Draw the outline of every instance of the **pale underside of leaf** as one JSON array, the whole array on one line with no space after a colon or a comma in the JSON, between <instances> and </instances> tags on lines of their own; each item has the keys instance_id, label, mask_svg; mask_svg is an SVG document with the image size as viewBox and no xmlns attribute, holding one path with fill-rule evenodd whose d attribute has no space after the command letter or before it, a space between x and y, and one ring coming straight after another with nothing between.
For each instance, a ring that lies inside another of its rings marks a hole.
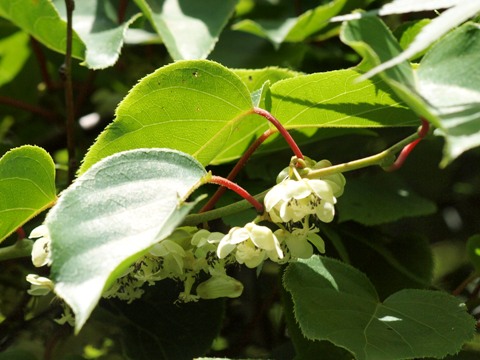
<instances>
[{"instance_id":1,"label":"pale underside of leaf","mask_svg":"<svg viewBox=\"0 0 480 360\"><path fill-rule=\"evenodd\" d=\"M194 204L183 204L181 200L206 173L205 169L191 156L169 149L137 149L112 155L96 164L75 181L73 185L63 192L56 206L51 210L46 219L46 223L52 240L52 279L55 284L55 292L67 302L76 315L76 331L80 330L99 300L103 290L133 262L151 246L169 235L184 218Z\"/></svg>"}]
</instances>

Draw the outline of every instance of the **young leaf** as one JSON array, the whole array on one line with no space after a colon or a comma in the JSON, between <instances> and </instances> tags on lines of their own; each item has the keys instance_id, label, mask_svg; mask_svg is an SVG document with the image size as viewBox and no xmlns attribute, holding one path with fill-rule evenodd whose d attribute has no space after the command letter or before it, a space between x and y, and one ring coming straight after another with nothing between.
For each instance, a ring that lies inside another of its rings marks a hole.
<instances>
[{"instance_id":1,"label":"young leaf","mask_svg":"<svg viewBox=\"0 0 480 360\"><path fill-rule=\"evenodd\" d=\"M45 209L53 205L56 199L55 176L55 166L49 154L44 150L35 146L24 146L8 151L0 160L0 242L22 225Z\"/></svg>"},{"instance_id":2,"label":"young leaf","mask_svg":"<svg viewBox=\"0 0 480 360\"><path fill-rule=\"evenodd\" d=\"M55 7L51 1L12 0L0 0L0 16L6 18L49 48L60 53L65 53L66 33L66 24L61 18ZM85 50L85 45L75 32L72 39L72 56L79 59L83 59Z\"/></svg>"},{"instance_id":3,"label":"young leaf","mask_svg":"<svg viewBox=\"0 0 480 360\"><path fill-rule=\"evenodd\" d=\"M26 62L30 54L29 41L29 37L26 33L19 31L5 38L0 41L0 87L12 80L20 71Z\"/></svg>"},{"instance_id":4,"label":"young leaf","mask_svg":"<svg viewBox=\"0 0 480 360\"><path fill-rule=\"evenodd\" d=\"M253 21L249 19L238 22L231 28L250 33L270 40L274 46L278 49L283 42L300 42L312 36L316 35L329 25L329 20L334 16L340 13L349 11L363 6L370 1L360 1L334 0L305 12L299 16L283 19L267 20L269 19Z\"/></svg>"},{"instance_id":5,"label":"young leaf","mask_svg":"<svg viewBox=\"0 0 480 360\"><path fill-rule=\"evenodd\" d=\"M128 19L119 23L118 19L111 19L107 13L107 2L100 0L82 0L75 2L75 8L72 21L73 28L85 44L86 48L84 59L84 64L91 69L102 69L114 65L118 59L123 43L126 31L133 21L141 15L140 13L133 15ZM53 0L54 4L63 18L66 19L66 15L65 0Z\"/></svg>"},{"instance_id":6,"label":"young leaf","mask_svg":"<svg viewBox=\"0 0 480 360\"><path fill-rule=\"evenodd\" d=\"M47 215L46 222L52 242L52 279L55 284L55 292L69 304L76 316L76 332L80 330L99 300L104 288L108 287L126 268L151 246L168 236L183 219L193 205L180 201L206 173L205 169L194 159L186 154L167 149L137 149L119 153L104 159L88 170L63 192L57 204Z\"/></svg>"},{"instance_id":7,"label":"young leaf","mask_svg":"<svg viewBox=\"0 0 480 360\"><path fill-rule=\"evenodd\" d=\"M182 1L176 0L135 0L135 1L161 37L169 53L174 60L187 59L205 59L212 50L219 37L220 33L233 13L238 0L186 0Z\"/></svg>"},{"instance_id":8,"label":"young leaf","mask_svg":"<svg viewBox=\"0 0 480 360\"><path fill-rule=\"evenodd\" d=\"M304 335L311 340L327 340L352 352L357 360L372 360L377 359L388 360L427 357L427 356L439 358L459 351L464 342L472 338L476 322L465 310L465 305L453 297L443 292L424 290L402 290L388 297L383 303L379 301L376 291L365 275L347 264L332 259L315 256L309 259L289 264L284 276L284 285L293 297L295 314Z\"/></svg>"},{"instance_id":9,"label":"young leaf","mask_svg":"<svg viewBox=\"0 0 480 360\"><path fill-rule=\"evenodd\" d=\"M218 156L220 152L240 142L245 143L244 148L248 145L249 140L269 128L267 122L258 116L242 116L252 108L250 93L240 78L231 71L216 63L204 60L180 61L159 69L139 82L117 108L115 121L107 127L87 153L80 171L82 173L99 160L114 153L135 148L165 147L179 150L192 155L204 165L208 164Z\"/></svg>"},{"instance_id":10,"label":"young leaf","mask_svg":"<svg viewBox=\"0 0 480 360\"><path fill-rule=\"evenodd\" d=\"M357 71L349 69L301 76L277 82L271 86L271 102L269 106L273 115L277 117L286 128L321 127L372 127L395 126L412 126L418 124L418 120L414 113L408 110L396 96L392 96L391 91L385 83L378 79L371 81L358 83L357 79L361 75Z\"/></svg>"}]
</instances>

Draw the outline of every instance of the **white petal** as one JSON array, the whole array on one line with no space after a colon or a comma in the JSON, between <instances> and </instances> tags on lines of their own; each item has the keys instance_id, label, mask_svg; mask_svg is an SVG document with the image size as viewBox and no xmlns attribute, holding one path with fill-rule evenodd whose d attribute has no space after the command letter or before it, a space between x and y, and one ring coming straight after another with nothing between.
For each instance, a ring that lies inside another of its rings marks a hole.
<instances>
[{"instance_id":1,"label":"white petal","mask_svg":"<svg viewBox=\"0 0 480 360\"><path fill-rule=\"evenodd\" d=\"M45 266L50 264L51 260L50 255L50 239L46 237L41 237L34 242L31 255L33 265L37 267Z\"/></svg>"},{"instance_id":2,"label":"white petal","mask_svg":"<svg viewBox=\"0 0 480 360\"><path fill-rule=\"evenodd\" d=\"M319 219L320 220L326 223L330 222L333 220L335 212L334 206L332 203L328 202L322 201L321 205L316 208L316 214Z\"/></svg>"},{"instance_id":3,"label":"white petal","mask_svg":"<svg viewBox=\"0 0 480 360\"><path fill-rule=\"evenodd\" d=\"M49 234L48 229L46 225L43 224L37 227L32 230L29 236L30 239L34 239L42 237L49 237Z\"/></svg>"}]
</instances>

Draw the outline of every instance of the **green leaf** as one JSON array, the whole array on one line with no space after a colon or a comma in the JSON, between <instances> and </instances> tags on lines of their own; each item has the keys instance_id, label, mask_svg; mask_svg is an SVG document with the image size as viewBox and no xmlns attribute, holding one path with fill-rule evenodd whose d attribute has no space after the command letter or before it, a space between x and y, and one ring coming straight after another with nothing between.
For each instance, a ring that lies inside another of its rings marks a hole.
<instances>
[{"instance_id":1,"label":"green leaf","mask_svg":"<svg viewBox=\"0 0 480 360\"><path fill-rule=\"evenodd\" d=\"M80 177L63 193L55 207L48 214L46 220L52 243L52 279L55 284L55 292L69 304L76 316L76 332L80 330L99 300L103 290L149 247L168 236L183 219L194 204L184 204L181 200L206 173L205 169L191 156L169 149L138 149L116 154L103 160L92 167Z\"/></svg>"},{"instance_id":2,"label":"green leaf","mask_svg":"<svg viewBox=\"0 0 480 360\"><path fill-rule=\"evenodd\" d=\"M416 194L405 184L397 177L382 172L377 175L359 178L350 179L341 198L339 198L338 209L340 222L352 220L368 226L376 225L396 221L403 218L410 217L415 217L427 215L434 213L437 209L435 203Z\"/></svg>"},{"instance_id":3,"label":"green leaf","mask_svg":"<svg viewBox=\"0 0 480 360\"><path fill-rule=\"evenodd\" d=\"M479 60L480 38L478 25L469 23L464 25L453 31L438 42L429 50L422 60L416 74L417 80L413 81L413 71L407 62L387 69L380 75L405 102L419 115L429 120L438 128L437 134L446 137L446 144L441 166L446 166L463 152L480 145L480 120L479 115L480 92L476 85L480 75L476 72L467 70L475 66ZM378 18L370 17L349 22L343 27L342 40L352 47L368 60L372 67L387 59L400 53L400 47L387 28Z\"/></svg>"},{"instance_id":4,"label":"green leaf","mask_svg":"<svg viewBox=\"0 0 480 360\"><path fill-rule=\"evenodd\" d=\"M469 238L466 245L468 256L471 262L474 266L476 270L476 271L480 271L480 235L478 234Z\"/></svg>"},{"instance_id":5,"label":"green leaf","mask_svg":"<svg viewBox=\"0 0 480 360\"><path fill-rule=\"evenodd\" d=\"M329 25L329 20L334 16L340 13L349 11L354 8L361 7L371 1L357 1L335 0L328 3L309 10L297 17L271 20L272 19L258 20L254 21L249 19L243 20L235 24L232 29L247 32L270 40L274 46L278 49L283 42L301 42L308 38L319 34L325 28Z\"/></svg>"},{"instance_id":6,"label":"green leaf","mask_svg":"<svg viewBox=\"0 0 480 360\"><path fill-rule=\"evenodd\" d=\"M267 103L268 107L274 116L278 118L286 128L319 127L372 127L395 126L412 126L418 124L418 120L391 91L383 81L377 79L366 82L358 82L359 72L348 69L301 76L277 82L271 86L271 104Z\"/></svg>"},{"instance_id":7,"label":"green leaf","mask_svg":"<svg viewBox=\"0 0 480 360\"><path fill-rule=\"evenodd\" d=\"M62 19L51 1L41 0L42 1L22 0L0 0L0 16L9 20L26 32L51 49L60 53L65 53L66 35L66 24ZM75 32L72 39L72 56L79 59L83 59L85 50L85 45Z\"/></svg>"},{"instance_id":8,"label":"green leaf","mask_svg":"<svg viewBox=\"0 0 480 360\"><path fill-rule=\"evenodd\" d=\"M301 75L301 73L292 70L276 67L268 67L261 69L232 69L233 72L239 76L241 80L245 83L248 88L250 92L260 89L266 81L269 81L271 85L281 80L282 80L294 77Z\"/></svg>"},{"instance_id":9,"label":"green leaf","mask_svg":"<svg viewBox=\"0 0 480 360\"><path fill-rule=\"evenodd\" d=\"M455 30L446 36L431 49L424 57L417 72L418 78L418 90L432 108L432 112L440 118L440 127L439 132L447 140L441 165L445 166L464 152L480 145L480 85L480 72L472 71L480 62L480 25L469 23Z\"/></svg>"},{"instance_id":10,"label":"green leaf","mask_svg":"<svg viewBox=\"0 0 480 360\"><path fill-rule=\"evenodd\" d=\"M455 6L447 10L424 27L411 43L408 48L399 54L373 69L368 72L365 76L370 77L403 62L418 53L424 50L447 33L473 16L480 11L480 3L475 1L467 2L462 1Z\"/></svg>"},{"instance_id":11,"label":"green leaf","mask_svg":"<svg viewBox=\"0 0 480 360\"><path fill-rule=\"evenodd\" d=\"M1 86L11 81L20 71L25 64L30 54L29 41L29 35L20 31L0 40L0 86Z\"/></svg>"},{"instance_id":12,"label":"green leaf","mask_svg":"<svg viewBox=\"0 0 480 360\"><path fill-rule=\"evenodd\" d=\"M422 19L420 20L410 21L402 24L394 30L394 34L396 38L397 38L402 49L406 49L412 42L418 34L425 26L432 21L429 19ZM412 61L417 59L424 55L427 49L420 52L410 57L409 60Z\"/></svg>"},{"instance_id":13,"label":"green leaf","mask_svg":"<svg viewBox=\"0 0 480 360\"><path fill-rule=\"evenodd\" d=\"M431 286L433 274L433 257L430 244L427 238L408 232L391 236L382 233L379 229L362 227L356 224L349 224L339 228L339 236L349 255L349 264L366 274L369 279L374 285L381 300L400 290L407 288L425 289ZM328 236L329 241L332 237L322 228L322 232ZM327 244L327 253L331 253Z\"/></svg>"},{"instance_id":14,"label":"green leaf","mask_svg":"<svg viewBox=\"0 0 480 360\"><path fill-rule=\"evenodd\" d=\"M179 304L174 302L178 299L178 283L167 279L145 289L145 294L139 299L130 304L124 301L116 300L108 300L101 306L107 308L115 318L122 330L120 340L129 358L137 360L166 359L193 359L204 354L209 350L214 339L220 330L224 313L224 299L206 300Z\"/></svg>"},{"instance_id":15,"label":"green leaf","mask_svg":"<svg viewBox=\"0 0 480 360\"><path fill-rule=\"evenodd\" d=\"M376 291L365 275L354 268L336 260L314 256L309 259L290 264L285 272L284 281L285 287L292 295L296 318L305 336L313 340L327 340L350 351L359 360L382 360L416 358L429 356L439 358L459 351L463 343L473 337L475 321L466 311L465 305L455 298L443 292L424 290L402 290L388 297L383 303L379 301Z\"/></svg>"},{"instance_id":16,"label":"green leaf","mask_svg":"<svg viewBox=\"0 0 480 360\"><path fill-rule=\"evenodd\" d=\"M140 7L145 15L150 21L162 39L169 53L174 60L187 59L203 59L207 57L215 45L222 30L233 13L238 0L204 0L200 1L194 0L135 0L136 4Z\"/></svg>"},{"instance_id":17,"label":"green leaf","mask_svg":"<svg viewBox=\"0 0 480 360\"><path fill-rule=\"evenodd\" d=\"M8 151L0 160L0 242L17 229L29 220L47 208L53 205L56 199L55 176L55 167L53 161L48 153L44 150L35 146L24 146Z\"/></svg>"},{"instance_id":18,"label":"green leaf","mask_svg":"<svg viewBox=\"0 0 480 360\"><path fill-rule=\"evenodd\" d=\"M282 301L284 308L284 315L288 330L288 333L292 341L295 348L296 355L295 359L316 359L321 355L321 360L351 360L352 358L350 353L344 349L337 347L330 342L326 341L319 341L307 339L303 334L295 318L294 309L294 305L290 293L282 287L281 289Z\"/></svg>"},{"instance_id":19,"label":"green leaf","mask_svg":"<svg viewBox=\"0 0 480 360\"><path fill-rule=\"evenodd\" d=\"M117 108L115 121L109 125L86 154L80 174L101 159L117 152L137 148L163 147L176 149L192 155L204 165L211 163L223 150L227 150L238 142L244 142L244 149L248 144L249 139L254 137L256 132L260 134L268 128L267 122L258 116L243 116L252 109L250 94L244 83L231 71L216 63L203 60L195 61L180 61L159 69L139 82Z\"/></svg>"},{"instance_id":20,"label":"green leaf","mask_svg":"<svg viewBox=\"0 0 480 360\"><path fill-rule=\"evenodd\" d=\"M140 13L133 15L128 19L119 24L117 18L109 18L108 12L109 1L101 0L82 0L75 2L75 7L72 20L73 28L84 43L86 47L84 58L84 64L91 69L102 69L114 65L118 59L124 40L125 34L129 26L141 15ZM66 9L64 0L52 0L54 4L57 8L63 19L66 19Z\"/></svg>"}]
</instances>

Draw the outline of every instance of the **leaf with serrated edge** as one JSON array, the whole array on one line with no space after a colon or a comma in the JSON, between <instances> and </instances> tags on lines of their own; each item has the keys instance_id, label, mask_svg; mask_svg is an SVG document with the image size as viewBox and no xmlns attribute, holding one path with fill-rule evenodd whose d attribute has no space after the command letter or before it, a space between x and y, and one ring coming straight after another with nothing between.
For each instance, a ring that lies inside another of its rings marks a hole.
<instances>
[{"instance_id":1,"label":"leaf with serrated edge","mask_svg":"<svg viewBox=\"0 0 480 360\"><path fill-rule=\"evenodd\" d=\"M165 147L179 150L192 155L203 164L207 165L223 150L247 138L247 142L259 132L260 134L268 128L267 122L260 117L244 116L252 107L250 92L238 76L218 63L204 60L179 61L161 68L140 81L120 104L116 111L116 119L104 131L86 154L80 172L82 173L97 161L116 152L137 148Z\"/></svg>"},{"instance_id":2,"label":"leaf with serrated edge","mask_svg":"<svg viewBox=\"0 0 480 360\"><path fill-rule=\"evenodd\" d=\"M46 151L39 147L26 145L9 151L0 159L0 242L29 220L47 208L53 205L56 199L55 176L55 166L51 157Z\"/></svg>"},{"instance_id":3,"label":"leaf with serrated edge","mask_svg":"<svg viewBox=\"0 0 480 360\"><path fill-rule=\"evenodd\" d=\"M109 286L125 269L151 246L169 235L188 213L193 205L182 203L180 199L188 193L206 173L202 165L189 155L169 149L137 149L119 153L104 159L93 166L64 191L55 207L47 214L46 223L51 238L52 262L52 279L55 284L55 291L72 309L76 317L76 332L80 330L98 302L104 288Z\"/></svg>"},{"instance_id":4,"label":"leaf with serrated edge","mask_svg":"<svg viewBox=\"0 0 480 360\"><path fill-rule=\"evenodd\" d=\"M418 124L417 117L396 97L385 83L381 79L365 82L358 82L359 72L348 69L301 76L277 82L271 86L271 113L278 118L286 128L325 127L372 127L395 126L412 126Z\"/></svg>"},{"instance_id":5,"label":"leaf with serrated edge","mask_svg":"<svg viewBox=\"0 0 480 360\"><path fill-rule=\"evenodd\" d=\"M465 305L453 296L439 291L419 290L402 290L388 297L382 304L379 300L377 293L365 275L351 266L334 259L315 256L309 259L290 264L284 274L284 285L293 297L295 315L304 335L311 340L327 340L352 352L357 360L387 360L429 357L441 357L458 352L463 344L474 336L475 320L467 313Z\"/></svg>"},{"instance_id":6,"label":"leaf with serrated edge","mask_svg":"<svg viewBox=\"0 0 480 360\"><path fill-rule=\"evenodd\" d=\"M189 59L202 59L206 58L213 48L218 39L220 33L233 13L238 0L185 0L181 1L177 0L135 0L136 4L140 7L145 15L150 21L162 39L170 55L174 60Z\"/></svg>"}]
</instances>

